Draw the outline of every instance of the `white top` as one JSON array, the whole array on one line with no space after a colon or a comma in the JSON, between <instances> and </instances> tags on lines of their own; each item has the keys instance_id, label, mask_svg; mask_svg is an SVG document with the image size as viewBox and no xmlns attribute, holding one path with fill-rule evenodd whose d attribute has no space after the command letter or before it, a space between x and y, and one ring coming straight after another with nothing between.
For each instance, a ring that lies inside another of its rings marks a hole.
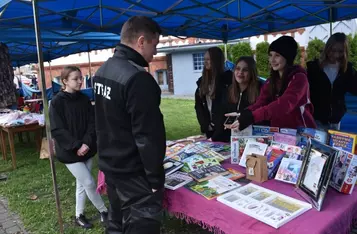
<instances>
[{"instance_id":1,"label":"white top","mask_svg":"<svg viewBox=\"0 0 357 234\"><path fill-rule=\"evenodd\" d=\"M328 64L324 66L324 71L325 73L328 77L332 85L333 83L337 77L339 70L339 64L337 63L335 64Z\"/></svg>"}]
</instances>

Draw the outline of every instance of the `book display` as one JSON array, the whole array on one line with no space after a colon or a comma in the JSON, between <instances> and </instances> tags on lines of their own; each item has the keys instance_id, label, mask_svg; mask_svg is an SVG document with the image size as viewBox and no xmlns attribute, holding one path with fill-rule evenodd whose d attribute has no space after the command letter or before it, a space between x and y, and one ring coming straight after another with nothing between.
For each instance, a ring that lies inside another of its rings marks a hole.
<instances>
[{"instance_id":1,"label":"book display","mask_svg":"<svg viewBox=\"0 0 357 234\"><path fill-rule=\"evenodd\" d=\"M185 190L201 196L208 200L216 199L223 204L273 227L278 228L292 221L313 207L321 212L329 187L340 194L352 194L357 178L357 156L352 153L356 146L356 140L355 135L333 131L326 132L319 130L306 128L292 129L287 128L281 129L273 127L257 126L252 125L244 131L232 134L230 144L208 141L196 136L193 140L189 138L171 142L167 149L164 167L170 174L166 176L165 187L170 190L181 191ZM295 198L283 194L278 190L269 190L253 183L268 183L274 179L274 185L290 190Z\"/></svg>"}]
</instances>

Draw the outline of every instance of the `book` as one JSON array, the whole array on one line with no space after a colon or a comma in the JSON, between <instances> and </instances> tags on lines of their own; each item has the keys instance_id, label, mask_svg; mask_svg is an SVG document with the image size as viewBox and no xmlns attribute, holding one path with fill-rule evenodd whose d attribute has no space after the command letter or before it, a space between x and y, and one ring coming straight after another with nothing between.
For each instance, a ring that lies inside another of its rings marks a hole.
<instances>
[{"instance_id":1,"label":"book","mask_svg":"<svg viewBox=\"0 0 357 234\"><path fill-rule=\"evenodd\" d=\"M231 163L234 164L239 164L240 159L243 153L245 148L248 141L249 140L255 141L257 142L264 143L270 145L273 139L273 136L232 136L231 139Z\"/></svg>"},{"instance_id":2,"label":"book","mask_svg":"<svg viewBox=\"0 0 357 234\"><path fill-rule=\"evenodd\" d=\"M296 136L297 134L297 129L283 128L280 129L280 133L281 133L289 135Z\"/></svg>"},{"instance_id":3,"label":"book","mask_svg":"<svg viewBox=\"0 0 357 234\"><path fill-rule=\"evenodd\" d=\"M307 140L310 138L314 139L324 144L327 144L328 139L328 135L327 132L321 130L310 128L299 127L297 130L298 136L298 140L297 145L302 146L307 146L309 141Z\"/></svg>"},{"instance_id":4,"label":"book","mask_svg":"<svg viewBox=\"0 0 357 234\"><path fill-rule=\"evenodd\" d=\"M285 153L283 150L275 148L272 147L272 148L268 150L267 157L268 175L268 179L270 179L274 178L276 172L279 166L281 161L285 155Z\"/></svg>"},{"instance_id":5,"label":"book","mask_svg":"<svg viewBox=\"0 0 357 234\"><path fill-rule=\"evenodd\" d=\"M329 145L335 148L343 150L349 152L353 154L355 150L355 147L357 143L357 135L333 130L328 130L328 132L330 135Z\"/></svg>"},{"instance_id":6,"label":"book","mask_svg":"<svg viewBox=\"0 0 357 234\"><path fill-rule=\"evenodd\" d=\"M165 174L166 176L171 174L176 171L182 168L185 165L182 162L174 160L174 159L169 158L165 160L164 159L164 164L163 164L165 172Z\"/></svg>"},{"instance_id":7,"label":"book","mask_svg":"<svg viewBox=\"0 0 357 234\"><path fill-rule=\"evenodd\" d=\"M342 151L339 151L335 162L333 167L332 172L330 183L330 186L337 190L338 191L345 194L351 194L355 185L357 178L357 156L348 152L344 151L340 150Z\"/></svg>"},{"instance_id":8,"label":"book","mask_svg":"<svg viewBox=\"0 0 357 234\"><path fill-rule=\"evenodd\" d=\"M227 192L240 187L241 185L221 175L206 181L200 182L194 182L189 185L188 188L193 191L203 196L207 199L210 200L215 198Z\"/></svg>"},{"instance_id":9,"label":"book","mask_svg":"<svg viewBox=\"0 0 357 234\"><path fill-rule=\"evenodd\" d=\"M213 166L201 168L197 170L190 172L189 171L189 176L190 176L195 180L199 182L209 180L219 175L225 175L230 173L220 165L213 165Z\"/></svg>"},{"instance_id":10,"label":"book","mask_svg":"<svg viewBox=\"0 0 357 234\"><path fill-rule=\"evenodd\" d=\"M245 177L245 174L240 172L236 170L231 168L227 168L227 169L229 173L225 175L224 176L229 179L235 181L239 180L240 179Z\"/></svg>"},{"instance_id":11,"label":"book","mask_svg":"<svg viewBox=\"0 0 357 234\"><path fill-rule=\"evenodd\" d=\"M306 203L288 196L269 190L257 185L251 183L226 193L218 197L216 200L234 209L271 226L275 228L278 228L289 222L312 208L311 204Z\"/></svg>"},{"instance_id":12,"label":"book","mask_svg":"<svg viewBox=\"0 0 357 234\"><path fill-rule=\"evenodd\" d=\"M281 150L285 152L285 156L284 157L295 159L302 160L303 156L304 153L302 148L298 146L292 145L290 145L273 141L271 144L272 149L273 148L276 148Z\"/></svg>"},{"instance_id":13,"label":"book","mask_svg":"<svg viewBox=\"0 0 357 234\"><path fill-rule=\"evenodd\" d=\"M188 172L194 171L200 169L200 168L209 167L213 165L220 165L219 161L215 158L206 157L203 155L196 154L182 161L184 163L184 167L182 169L183 171Z\"/></svg>"},{"instance_id":14,"label":"book","mask_svg":"<svg viewBox=\"0 0 357 234\"><path fill-rule=\"evenodd\" d=\"M173 173L167 176L166 175L164 187L171 190L175 190L189 183L193 180L187 173L177 171Z\"/></svg>"},{"instance_id":15,"label":"book","mask_svg":"<svg viewBox=\"0 0 357 234\"><path fill-rule=\"evenodd\" d=\"M249 139L246 145L242 155L240 159L239 165L243 167L246 167L246 159L248 155L257 154L255 155L260 155L264 156L268 146L268 144L258 142L254 140L250 139Z\"/></svg>"},{"instance_id":16,"label":"book","mask_svg":"<svg viewBox=\"0 0 357 234\"><path fill-rule=\"evenodd\" d=\"M231 136L249 136L253 134L253 129L251 124L250 126L249 126L243 130L239 131L238 129L232 129L231 132Z\"/></svg>"},{"instance_id":17,"label":"book","mask_svg":"<svg viewBox=\"0 0 357 234\"><path fill-rule=\"evenodd\" d=\"M274 133L273 138L275 142L283 143L285 144L292 145L296 145L297 141L297 137L295 136L285 134L281 133Z\"/></svg>"},{"instance_id":18,"label":"book","mask_svg":"<svg viewBox=\"0 0 357 234\"><path fill-rule=\"evenodd\" d=\"M288 158L283 158L280 164L279 168L275 177L276 180L278 180L289 183L294 184L296 184L298 180L299 176L301 170L302 162L301 160L292 159Z\"/></svg>"},{"instance_id":19,"label":"book","mask_svg":"<svg viewBox=\"0 0 357 234\"><path fill-rule=\"evenodd\" d=\"M253 135L264 136L268 136L272 135L276 132L279 132L279 128L277 127L262 126L258 125L254 125L252 126L253 130Z\"/></svg>"}]
</instances>

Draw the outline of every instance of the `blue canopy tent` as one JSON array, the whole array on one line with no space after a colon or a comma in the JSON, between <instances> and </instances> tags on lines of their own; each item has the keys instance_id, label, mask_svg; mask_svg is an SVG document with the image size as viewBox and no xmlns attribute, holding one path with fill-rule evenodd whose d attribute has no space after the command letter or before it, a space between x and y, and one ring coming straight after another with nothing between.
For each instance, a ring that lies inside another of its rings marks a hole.
<instances>
[{"instance_id":1,"label":"blue canopy tent","mask_svg":"<svg viewBox=\"0 0 357 234\"><path fill-rule=\"evenodd\" d=\"M357 14L356 0L329 0L325 1L313 0L309 1L305 0L267 0L263 1L241 0L146 0L139 1L131 0L114 1L108 0L88 0L84 1L62 0L54 0L50 1L38 1L38 12L41 29L47 31L58 30L67 31L63 36L79 35L85 32L106 32L119 33L122 24L130 17L134 15L144 15L154 18L162 27L165 35L188 36L206 38L222 39L223 41L256 35L331 22L354 18ZM34 28L33 10L30 1L20 0L2 1L0 24L0 28Z\"/></svg>"},{"instance_id":2,"label":"blue canopy tent","mask_svg":"<svg viewBox=\"0 0 357 234\"><path fill-rule=\"evenodd\" d=\"M69 33L68 31L44 31L41 33L42 43L42 47L44 55L44 61L50 61L59 57L65 56L76 53L109 48L113 48L119 42L120 38L118 35L110 33L92 32L88 32L77 35L65 36L62 34ZM7 28L9 29L1 29L0 41L7 44L12 62L14 67L20 66L25 64L37 62L37 56L36 37L33 29Z\"/></svg>"}]
</instances>

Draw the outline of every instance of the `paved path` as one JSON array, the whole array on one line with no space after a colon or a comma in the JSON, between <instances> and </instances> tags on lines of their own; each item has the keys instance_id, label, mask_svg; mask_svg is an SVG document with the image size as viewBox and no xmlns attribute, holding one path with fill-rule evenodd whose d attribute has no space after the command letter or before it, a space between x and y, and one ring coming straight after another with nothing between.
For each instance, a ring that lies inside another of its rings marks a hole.
<instances>
[{"instance_id":1,"label":"paved path","mask_svg":"<svg viewBox=\"0 0 357 234\"><path fill-rule=\"evenodd\" d=\"M0 234L22 234L29 233L24 230L23 225L18 216L8 210L8 204L6 199L0 196Z\"/></svg>"}]
</instances>

